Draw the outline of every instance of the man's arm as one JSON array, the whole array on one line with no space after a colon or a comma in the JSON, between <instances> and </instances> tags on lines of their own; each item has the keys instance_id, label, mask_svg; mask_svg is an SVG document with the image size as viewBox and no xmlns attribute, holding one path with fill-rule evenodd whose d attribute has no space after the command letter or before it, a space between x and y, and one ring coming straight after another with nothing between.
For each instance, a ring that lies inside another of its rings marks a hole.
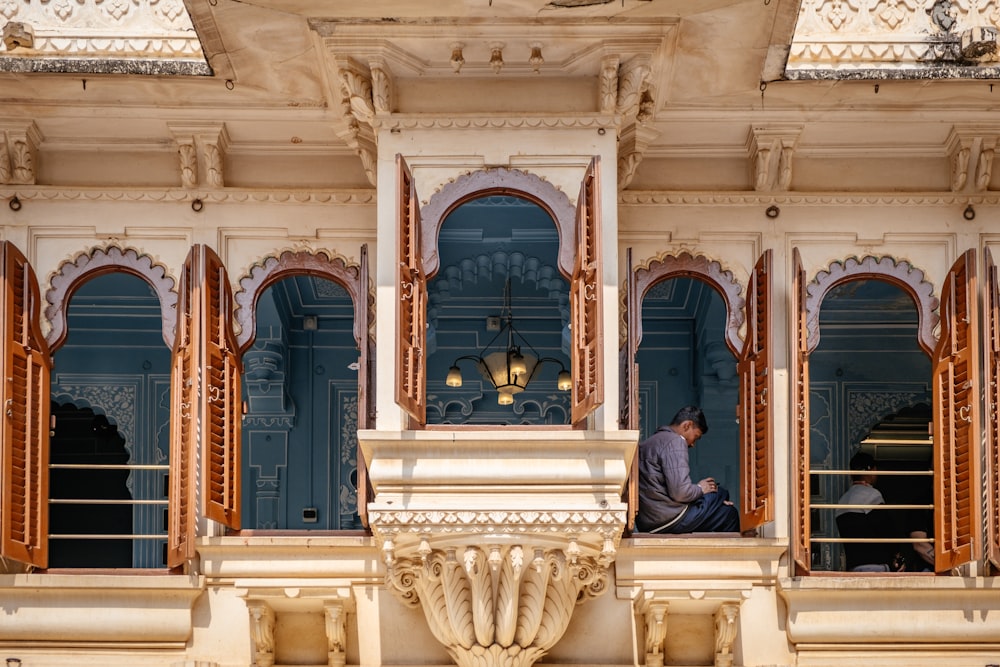
<instances>
[{"instance_id":1,"label":"man's arm","mask_svg":"<svg viewBox=\"0 0 1000 667\"><path fill-rule=\"evenodd\" d=\"M687 444L682 438L676 437L677 442L672 441L666 450L663 462L663 469L669 494L676 502L690 503L704 495L703 487L691 481Z\"/></svg>"}]
</instances>

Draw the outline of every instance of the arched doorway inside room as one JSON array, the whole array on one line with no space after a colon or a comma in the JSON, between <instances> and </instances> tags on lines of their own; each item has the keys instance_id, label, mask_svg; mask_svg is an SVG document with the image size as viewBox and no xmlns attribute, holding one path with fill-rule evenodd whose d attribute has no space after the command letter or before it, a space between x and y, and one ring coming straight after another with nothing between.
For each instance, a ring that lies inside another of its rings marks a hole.
<instances>
[{"instance_id":1,"label":"arched doorway inside room","mask_svg":"<svg viewBox=\"0 0 1000 667\"><path fill-rule=\"evenodd\" d=\"M736 418L740 385L736 357L726 344L727 318L726 303L716 290L700 278L676 277L659 280L647 290L642 300L642 337L636 355L638 367L638 405L640 440L650 436L659 426L668 424L679 408L688 405L699 405L705 413L710 430L689 452L692 480L712 476L730 491L735 502L739 502L740 474L740 431Z\"/></svg>"},{"instance_id":2,"label":"arched doorway inside room","mask_svg":"<svg viewBox=\"0 0 1000 667\"><path fill-rule=\"evenodd\" d=\"M286 275L270 283L256 296L254 338L243 354L243 388L246 411L243 421L243 527L253 529L295 529L346 530L359 528L357 431L361 417L359 390L359 353L355 336L355 306L351 293L336 281L301 272Z\"/></svg>"},{"instance_id":3,"label":"arched doorway inside room","mask_svg":"<svg viewBox=\"0 0 1000 667\"><path fill-rule=\"evenodd\" d=\"M171 350L164 344L161 300L148 282L130 273L115 271L88 279L72 291L65 313L65 337L55 353L51 384L53 422L50 437L50 567L119 567L156 568L165 566L167 495L169 463L170 377Z\"/></svg>"},{"instance_id":4,"label":"arched doorway inside room","mask_svg":"<svg viewBox=\"0 0 1000 667\"><path fill-rule=\"evenodd\" d=\"M878 475L875 487L881 491L887 505L908 505L911 510L882 510L894 538L906 538L917 505L933 506L933 466L931 437L927 431L932 399L931 360L919 342L920 318L912 296L896 284L875 278L861 278L840 283L824 293L819 311L819 342L809 355L809 442L809 480L812 568L816 570L846 570L846 550L835 519L839 499L852 484L851 458L860 451L874 456ZM888 429L878 427L897 412L910 413L923 404L921 432L888 436ZM910 548L899 542L900 552Z\"/></svg>"},{"instance_id":5,"label":"arched doorway inside room","mask_svg":"<svg viewBox=\"0 0 1000 667\"><path fill-rule=\"evenodd\" d=\"M569 283L559 270L560 238L551 216L540 205L521 197L506 195L491 195L467 200L449 213L441 225L436 249L440 268L428 282L427 333L427 424L502 424L551 425L570 423ZM517 367L520 356L528 362L522 370ZM493 372L483 371L488 363Z\"/></svg>"}]
</instances>

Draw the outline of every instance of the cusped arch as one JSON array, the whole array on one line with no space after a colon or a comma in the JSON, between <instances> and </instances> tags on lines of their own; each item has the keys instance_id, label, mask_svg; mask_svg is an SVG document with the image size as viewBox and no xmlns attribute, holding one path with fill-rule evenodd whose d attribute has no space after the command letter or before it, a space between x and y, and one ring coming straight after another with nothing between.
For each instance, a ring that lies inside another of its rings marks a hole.
<instances>
[{"instance_id":1,"label":"cusped arch","mask_svg":"<svg viewBox=\"0 0 1000 667\"><path fill-rule=\"evenodd\" d=\"M860 259L852 257L845 260L832 262L828 269L820 271L807 288L806 308L807 316L808 350L811 354L820 343L819 317L823 300L832 289L847 282L868 279L884 281L901 288L913 300L918 316L918 344L931 357L936 343L933 332L939 318L936 313L939 301L933 294L933 285L925 279L925 273L904 260L897 261L891 257L877 257L869 255Z\"/></svg>"},{"instance_id":2,"label":"cusped arch","mask_svg":"<svg viewBox=\"0 0 1000 667\"><path fill-rule=\"evenodd\" d=\"M140 254L136 249L110 246L82 252L74 259L63 262L53 276L45 296L47 304L44 314L52 326L45 339L53 353L64 343L67 335L67 316L69 303L76 290L89 280L107 274L121 272L135 276L148 283L159 299L163 340L169 348L173 347L176 322L177 293L175 289L175 280L168 274L165 266L154 261L149 254Z\"/></svg>"},{"instance_id":3,"label":"cusped arch","mask_svg":"<svg viewBox=\"0 0 1000 667\"><path fill-rule=\"evenodd\" d=\"M741 287L730 271L722 269L721 264L702 255L695 256L685 252L678 255L666 255L652 261L645 267L636 269L636 303L639 309L647 293L654 285L664 280L683 277L690 277L703 281L717 292L722 298L726 306L726 325L725 338L727 345L734 355L739 355L743 343L738 333L744 321L744 298L740 296ZM637 323L636 347L642 339L641 316L634 319Z\"/></svg>"},{"instance_id":4,"label":"cusped arch","mask_svg":"<svg viewBox=\"0 0 1000 667\"><path fill-rule=\"evenodd\" d=\"M323 252L297 251L287 250L276 257L270 256L251 267L250 272L239 281L240 288L233 297L237 305L235 319L240 329L236 339L241 353L246 351L253 343L256 336L256 308L260 297L267 288L284 278L306 275L328 279L338 284L348 292L354 305L355 314L359 312L359 295L363 294L370 305L371 301L366 276L362 276L359 265L349 265L342 257L332 257ZM371 323L361 322L359 317L354 317L353 333L359 349ZM368 308L368 320L372 318L373 308Z\"/></svg>"},{"instance_id":5,"label":"cusped arch","mask_svg":"<svg viewBox=\"0 0 1000 667\"><path fill-rule=\"evenodd\" d=\"M459 206L471 200L491 196L512 196L527 200L541 207L552 219L556 227L559 239L558 267L566 277L572 276L575 250L576 210L567 195L552 184L536 175L516 169L492 168L466 174L443 186L421 209L421 255L425 274L430 278L439 270L438 240L441 227L447 216Z\"/></svg>"}]
</instances>

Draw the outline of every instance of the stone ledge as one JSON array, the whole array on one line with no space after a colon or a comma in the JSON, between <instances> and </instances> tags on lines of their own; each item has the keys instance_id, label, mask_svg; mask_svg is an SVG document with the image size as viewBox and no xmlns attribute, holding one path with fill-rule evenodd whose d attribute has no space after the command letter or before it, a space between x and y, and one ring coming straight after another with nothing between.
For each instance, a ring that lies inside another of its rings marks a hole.
<instances>
[{"instance_id":1,"label":"stone ledge","mask_svg":"<svg viewBox=\"0 0 1000 667\"><path fill-rule=\"evenodd\" d=\"M846 650L853 646L919 643L953 646L1000 642L1000 578L889 575L860 577L848 576L779 578L778 591L786 605L788 637L795 644L836 644ZM858 623L858 610L864 610L865 623Z\"/></svg>"},{"instance_id":2,"label":"stone ledge","mask_svg":"<svg viewBox=\"0 0 1000 667\"><path fill-rule=\"evenodd\" d=\"M0 575L0 611L5 619L0 624L0 641L41 642L54 646L104 645L150 647L183 645L192 635L192 607L205 588L204 578L198 576L160 575L75 574L28 574Z\"/></svg>"}]
</instances>

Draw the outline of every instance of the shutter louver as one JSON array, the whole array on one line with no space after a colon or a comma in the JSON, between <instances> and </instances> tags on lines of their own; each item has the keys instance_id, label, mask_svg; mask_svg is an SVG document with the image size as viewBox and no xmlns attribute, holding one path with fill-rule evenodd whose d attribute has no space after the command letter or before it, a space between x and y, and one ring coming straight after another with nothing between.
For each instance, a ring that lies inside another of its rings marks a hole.
<instances>
[{"instance_id":1,"label":"shutter louver","mask_svg":"<svg viewBox=\"0 0 1000 667\"><path fill-rule=\"evenodd\" d=\"M738 373L740 378L741 482L741 531L753 529L773 519L773 504L771 478L771 405L773 397L771 373L771 298L770 281L772 252L768 249L757 262L748 286L746 302L746 315L747 329L746 340L738 361Z\"/></svg>"},{"instance_id":2,"label":"shutter louver","mask_svg":"<svg viewBox=\"0 0 1000 667\"><path fill-rule=\"evenodd\" d=\"M397 169L398 288L399 306L397 312L397 370L396 403L420 425L426 422L426 358L425 354L426 338L426 309L427 297L426 278L421 271L420 242L421 235L419 201L411 173L402 156L396 155Z\"/></svg>"},{"instance_id":3,"label":"shutter louver","mask_svg":"<svg viewBox=\"0 0 1000 667\"><path fill-rule=\"evenodd\" d=\"M197 441L198 369L198 312L199 286L194 274L198 246L191 249L183 267L179 287L174 349L172 353L171 388L170 455L167 566L173 568L180 567L195 556L194 543L196 519L195 510L195 481L197 477L196 445Z\"/></svg>"},{"instance_id":4,"label":"shutter louver","mask_svg":"<svg viewBox=\"0 0 1000 667\"><path fill-rule=\"evenodd\" d=\"M37 280L26 258L12 243L4 241L2 254L4 284L0 297L0 313L4 324L3 347L4 379L0 396L4 411L4 423L0 438L0 454L2 489L0 500L0 555L41 569L48 566L48 481L50 390L51 357L39 326L40 301Z\"/></svg>"},{"instance_id":5,"label":"shutter louver","mask_svg":"<svg viewBox=\"0 0 1000 667\"><path fill-rule=\"evenodd\" d=\"M809 379L808 320L806 308L807 282L799 252L796 247L793 251L793 281L791 292L790 316L793 320L793 343L792 360L793 404L791 408L792 426L792 464L794 469L792 483L792 557L797 570L796 574L807 574L811 568L810 551L811 524L809 503L810 497L810 456Z\"/></svg>"},{"instance_id":6,"label":"shutter louver","mask_svg":"<svg viewBox=\"0 0 1000 667\"><path fill-rule=\"evenodd\" d=\"M600 232L600 211L598 167L599 159L595 156L588 167L584 176L577 204L577 248L571 286L571 300L572 370L573 374L571 420L574 425L580 423L603 402L602 360L603 345L601 295L602 291L599 236Z\"/></svg>"},{"instance_id":7,"label":"shutter louver","mask_svg":"<svg viewBox=\"0 0 1000 667\"><path fill-rule=\"evenodd\" d=\"M941 335L934 353L933 388L934 402L935 498L935 566L938 572L948 571L977 557L975 537L980 534L980 512L975 503L974 487L979 474L979 419L977 350L978 322L974 251L970 250L961 256L950 269L942 288L941 313Z\"/></svg>"},{"instance_id":8,"label":"shutter louver","mask_svg":"<svg viewBox=\"0 0 1000 667\"><path fill-rule=\"evenodd\" d=\"M201 369L204 386L200 392L200 401L205 479L205 516L232 529L240 529L241 488L240 484L242 407L238 348L232 326L233 299L226 270L219 256L207 246L199 246L197 278L202 287L199 320L201 324L199 332Z\"/></svg>"},{"instance_id":9,"label":"shutter louver","mask_svg":"<svg viewBox=\"0 0 1000 667\"><path fill-rule=\"evenodd\" d=\"M986 394L987 416L986 421L987 501L985 505L987 532L987 559L995 572L1000 571L1000 277L990 249L986 247L985 252L986 293L985 298L986 340L984 345L986 357Z\"/></svg>"}]
</instances>

